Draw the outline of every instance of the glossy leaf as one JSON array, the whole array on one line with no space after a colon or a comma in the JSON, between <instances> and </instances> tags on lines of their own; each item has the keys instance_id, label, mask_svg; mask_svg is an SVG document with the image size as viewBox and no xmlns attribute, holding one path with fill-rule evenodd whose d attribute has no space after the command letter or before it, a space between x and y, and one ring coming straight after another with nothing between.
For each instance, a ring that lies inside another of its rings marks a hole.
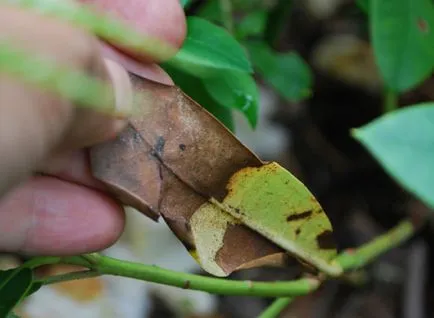
<instances>
[{"instance_id":1,"label":"glossy leaf","mask_svg":"<svg viewBox=\"0 0 434 318\"><path fill-rule=\"evenodd\" d=\"M434 44L434 6L430 0L396 0L392 1L376 0L371 0L370 5L370 21L371 35L376 62L387 86L392 90L398 92L402 92L410 89L419 84L432 74L434 59L433 42Z\"/></svg>"},{"instance_id":2,"label":"glossy leaf","mask_svg":"<svg viewBox=\"0 0 434 318\"><path fill-rule=\"evenodd\" d=\"M311 93L312 77L310 69L303 59L293 52L282 54L275 52L264 43L260 42L246 44L253 64L255 69L264 79L268 83L284 98L289 101L298 101L309 97Z\"/></svg>"},{"instance_id":3,"label":"glossy leaf","mask_svg":"<svg viewBox=\"0 0 434 318\"><path fill-rule=\"evenodd\" d=\"M215 77L203 79L203 83L205 88L211 97L219 104L229 109L235 109L243 113L248 120L252 128L256 127L258 116L258 103L259 95L256 83L250 74L233 71L231 72L223 72Z\"/></svg>"},{"instance_id":4,"label":"glossy leaf","mask_svg":"<svg viewBox=\"0 0 434 318\"><path fill-rule=\"evenodd\" d=\"M375 157L388 173L390 173L401 185L434 209L434 103L428 103L409 107L389 113L354 131L354 135L370 152Z\"/></svg>"},{"instance_id":5,"label":"glossy leaf","mask_svg":"<svg viewBox=\"0 0 434 318\"><path fill-rule=\"evenodd\" d=\"M232 111L228 108L223 107L219 101L213 98L208 92L203 83L203 81L189 74L166 65L164 67L165 70L171 77L176 84L178 86L189 96L197 102L201 104L229 129L232 131L235 129L233 120Z\"/></svg>"},{"instance_id":6,"label":"glossy leaf","mask_svg":"<svg viewBox=\"0 0 434 318\"><path fill-rule=\"evenodd\" d=\"M0 279L0 317L6 317L12 310L26 295L31 286L33 277L32 270L27 268L17 268L17 269L5 271L1 272Z\"/></svg>"},{"instance_id":7,"label":"glossy leaf","mask_svg":"<svg viewBox=\"0 0 434 318\"><path fill-rule=\"evenodd\" d=\"M258 11L252 12L246 15L236 26L235 34L237 39L241 40L248 37L254 36L258 36L262 35L265 29L266 24L267 20L267 14L265 10Z\"/></svg>"},{"instance_id":8,"label":"glossy leaf","mask_svg":"<svg viewBox=\"0 0 434 318\"><path fill-rule=\"evenodd\" d=\"M203 19L195 17L189 17L187 20L187 36L180 51L171 59L165 63L171 66L200 77L208 77L213 76L218 72L222 70L236 70L246 72L252 72L251 66L244 50L241 46L225 29L215 25Z\"/></svg>"},{"instance_id":9,"label":"glossy leaf","mask_svg":"<svg viewBox=\"0 0 434 318\"><path fill-rule=\"evenodd\" d=\"M91 149L92 170L96 178L104 182L114 195L125 204L136 208L155 220L162 217L203 269L216 276L226 276L236 270L267 265L287 266L286 253L332 275L341 274L341 268L329 262L337 253L332 239L332 227L321 207L306 187L286 170L275 163L264 163L245 147L203 108L185 95L176 87L171 87L134 77L135 89L147 96L143 101L140 117L130 118L130 125L116 140L97 145Z\"/></svg>"}]
</instances>

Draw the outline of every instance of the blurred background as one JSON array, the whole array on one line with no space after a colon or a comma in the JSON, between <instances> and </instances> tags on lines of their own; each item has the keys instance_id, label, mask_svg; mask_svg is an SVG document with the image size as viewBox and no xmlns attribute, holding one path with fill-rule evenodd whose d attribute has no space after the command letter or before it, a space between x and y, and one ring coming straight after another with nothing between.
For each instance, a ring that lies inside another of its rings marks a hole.
<instances>
[{"instance_id":1,"label":"blurred background","mask_svg":"<svg viewBox=\"0 0 434 318\"><path fill-rule=\"evenodd\" d=\"M230 122L237 137L264 160L277 161L300 179L316 196L332 222L339 249L360 245L378 236L406 216L416 217L427 212L425 206L397 185L358 142L350 136L350 130L367 123L384 112L384 87L376 67L369 37L369 29L363 1L339 0L232 0L233 20L238 40L262 36L273 50L274 64L279 66L280 74L267 74L262 67L255 77L259 91L259 111L257 128L253 131L243 114L237 111L230 112ZM78 317L161 318L255 318L273 300L248 297L217 296L141 282L126 278L102 277L44 287L22 305L18 312L24 318ZM357 286L339 281L329 281L311 295L298 298L282 313L281 318L417 318L434 317L434 299L432 279L433 229L428 225L409 242L391 251L366 268L364 273L365 283ZM125 233L119 242L104 252L108 255L176 270L203 274L199 267L163 222L155 223L137 212L127 208L127 225ZM185 12L224 25L221 1L197 1L189 2ZM280 270L263 268L241 271L230 275L235 279L263 280L292 279L291 269ZM428 79L425 83L399 96L398 105L407 105L434 99L434 79ZM7 254L0 258L0 268L7 268L17 265L20 260ZM70 271L70 266L45 267L45 273L57 273Z\"/></svg>"}]
</instances>

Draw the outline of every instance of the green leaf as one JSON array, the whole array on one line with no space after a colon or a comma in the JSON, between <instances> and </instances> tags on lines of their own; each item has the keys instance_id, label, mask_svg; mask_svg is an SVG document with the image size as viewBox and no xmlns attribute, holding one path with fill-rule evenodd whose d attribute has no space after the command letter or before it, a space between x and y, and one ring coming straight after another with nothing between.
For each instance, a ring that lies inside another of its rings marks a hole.
<instances>
[{"instance_id":1,"label":"green leaf","mask_svg":"<svg viewBox=\"0 0 434 318\"><path fill-rule=\"evenodd\" d=\"M31 269L27 268L17 268L17 269L1 272L0 280L0 317L6 317L9 313L26 295L32 283L33 278L33 274Z\"/></svg>"},{"instance_id":2,"label":"green leaf","mask_svg":"<svg viewBox=\"0 0 434 318\"><path fill-rule=\"evenodd\" d=\"M434 7L430 0L397 0L393 1L377 0L371 0L370 7L370 22L371 34L376 62L384 80L389 88L397 92L402 92L410 89L416 86L426 79L432 73L434 60L434 52L433 48L434 38Z\"/></svg>"},{"instance_id":3,"label":"green leaf","mask_svg":"<svg viewBox=\"0 0 434 318\"><path fill-rule=\"evenodd\" d=\"M434 209L434 103L427 103L408 107L397 111L391 112L354 131L353 134L368 150L379 162L388 173L392 176L406 189L430 206Z\"/></svg>"},{"instance_id":4,"label":"green leaf","mask_svg":"<svg viewBox=\"0 0 434 318\"><path fill-rule=\"evenodd\" d=\"M42 287L42 283L40 282L33 282L29 289L28 290L25 295L25 297L28 297L36 292Z\"/></svg>"},{"instance_id":5,"label":"green leaf","mask_svg":"<svg viewBox=\"0 0 434 318\"><path fill-rule=\"evenodd\" d=\"M216 72L223 70L235 70L247 72L252 72L251 65L243 48L225 29L215 25L203 19L195 17L189 17L187 20L188 33L185 41L181 49L173 58L165 63L169 65L199 77L210 77L216 74Z\"/></svg>"},{"instance_id":6,"label":"green leaf","mask_svg":"<svg viewBox=\"0 0 434 318\"><path fill-rule=\"evenodd\" d=\"M268 83L283 97L290 102L303 100L311 95L312 75L309 67L299 55L293 52L282 54L273 51L269 46L262 42L246 43L246 45L255 68L264 79Z\"/></svg>"},{"instance_id":7,"label":"green leaf","mask_svg":"<svg viewBox=\"0 0 434 318\"><path fill-rule=\"evenodd\" d=\"M222 24L222 12L219 0L208 0L200 7L196 15L209 21L220 25Z\"/></svg>"},{"instance_id":8,"label":"green leaf","mask_svg":"<svg viewBox=\"0 0 434 318\"><path fill-rule=\"evenodd\" d=\"M5 317L10 318L20 318L20 316L19 316L13 312L9 312L7 316Z\"/></svg>"},{"instance_id":9,"label":"green leaf","mask_svg":"<svg viewBox=\"0 0 434 318\"><path fill-rule=\"evenodd\" d=\"M171 76L176 85L180 87L186 94L198 103L205 108L211 113L229 129L234 132L234 125L233 118L231 110L222 106L213 99L207 91L204 86L204 85L200 79L196 78L189 74L174 68L169 65L163 65L163 67L167 73Z\"/></svg>"},{"instance_id":10,"label":"green leaf","mask_svg":"<svg viewBox=\"0 0 434 318\"><path fill-rule=\"evenodd\" d=\"M265 29L266 24L267 20L267 15L266 11L262 10L261 11L257 11L250 13L243 18L240 22L236 24L236 28L235 32L236 38L241 39L239 40L249 37L254 36L258 36L262 35Z\"/></svg>"},{"instance_id":11,"label":"green leaf","mask_svg":"<svg viewBox=\"0 0 434 318\"><path fill-rule=\"evenodd\" d=\"M361 10L366 14L369 14L370 8L370 0L356 0L356 4L359 8Z\"/></svg>"},{"instance_id":12,"label":"green leaf","mask_svg":"<svg viewBox=\"0 0 434 318\"><path fill-rule=\"evenodd\" d=\"M190 6L191 0L180 0L181 6L184 8L186 8L189 4Z\"/></svg>"},{"instance_id":13,"label":"green leaf","mask_svg":"<svg viewBox=\"0 0 434 318\"><path fill-rule=\"evenodd\" d=\"M336 246L334 241L332 225L324 211L310 191L296 178L288 171L274 161L258 167L249 167L241 169L231 176L226 186L228 194L220 202L211 197L210 201L249 227L300 259L331 275L339 275L341 269L339 265L330 262L336 257ZM210 233L201 222L205 217L196 212L192 218L192 227L193 237L197 233ZM201 212L214 214L210 206L205 206ZM223 222L223 231L230 223ZM214 238L208 234L208 241ZM215 217L211 220L217 221Z\"/></svg>"},{"instance_id":14,"label":"green leaf","mask_svg":"<svg viewBox=\"0 0 434 318\"><path fill-rule=\"evenodd\" d=\"M233 71L226 71L215 77L203 79L203 83L205 88L211 97L218 103L224 107L231 109L233 108L238 110L244 114L248 120L252 128L256 127L258 115L258 103L259 95L256 83L250 74Z\"/></svg>"}]
</instances>

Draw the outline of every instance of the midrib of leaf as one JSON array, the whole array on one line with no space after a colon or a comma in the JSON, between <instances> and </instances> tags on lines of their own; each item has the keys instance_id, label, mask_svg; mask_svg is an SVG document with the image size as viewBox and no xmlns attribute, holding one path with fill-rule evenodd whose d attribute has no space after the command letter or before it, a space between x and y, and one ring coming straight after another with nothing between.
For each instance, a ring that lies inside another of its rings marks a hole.
<instances>
[{"instance_id":1,"label":"midrib of leaf","mask_svg":"<svg viewBox=\"0 0 434 318\"><path fill-rule=\"evenodd\" d=\"M234 55L229 54L229 55L224 51L218 49L218 46L212 48L214 52L220 55L221 55L231 62L238 65L238 64L242 64L243 66L243 71L246 64L250 71L251 67L248 62L246 63L246 62L241 59L234 58ZM208 49L210 46L206 44L206 42L187 36L186 38L187 40L196 44L202 48ZM214 62L207 59L204 61L206 62L210 65L215 65L211 62ZM191 53L189 53L188 56L191 56ZM237 69L238 69L242 68L238 66ZM193 61L195 60L193 59L189 59Z\"/></svg>"}]
</instances>

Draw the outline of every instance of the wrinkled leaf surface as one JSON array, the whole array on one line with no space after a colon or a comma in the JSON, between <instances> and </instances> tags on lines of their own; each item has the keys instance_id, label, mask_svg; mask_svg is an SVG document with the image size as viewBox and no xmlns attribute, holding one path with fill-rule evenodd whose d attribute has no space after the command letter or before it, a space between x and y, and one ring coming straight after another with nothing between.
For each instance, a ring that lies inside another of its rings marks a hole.
<instances>
[{"instance_id":1,"label":"wrinkled leaf surface","mask_svg":"<svg viewBox=\"0 0 434 318\"><path fill-rule=\"evenodd\" d=\"M128 127L116 140L98 145L91 150L91 161L95 176L106 183L114 194L125 204L136 208L155 220L161 216L204 269L215 276L226 276L238 269L266 265L285 265L288 253L331 274L337 274L340 270L330 265L330 261L337 253L331 236L333 228L313 195L291 174L276 163L264 163L242 144L220 123L203 108L188 97L179 88L166 86L134 77L135 88L146 96L141 104L141 115L131 119Z\"/></svg>"}]
</instances>

